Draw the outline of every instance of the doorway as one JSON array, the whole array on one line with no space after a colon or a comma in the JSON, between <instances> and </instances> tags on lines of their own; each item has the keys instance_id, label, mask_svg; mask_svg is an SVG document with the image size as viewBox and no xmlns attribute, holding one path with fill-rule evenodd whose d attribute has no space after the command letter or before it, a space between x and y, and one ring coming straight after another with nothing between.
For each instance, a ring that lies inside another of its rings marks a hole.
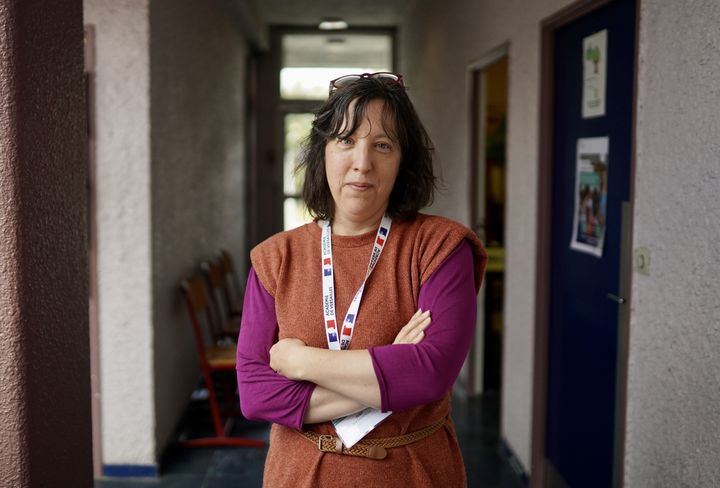
<instances>
[{"instance_id":1,"label":"doorway","mask_svg":"<svg viewBox=\"0 0 720 488\"><path fill-rule=\"evenodd\" d=\"M578 2L543 23L543 79L538 239L537 309L533 430L533 486L571 487L621 487L623 450L627 327L629 315L628 300L631 186L633 151L636 8L635 0Z\"/></svg>"},{"instance_id":2,"label":"doorway","mask_svg":"<svg viewBox=\"0 0 720 488\"><path fill-rule=\"evenodd\" d=\"M288 230L308 222L310 218L301 197L303 174L295 172L295 167L304 142L310 131L315 112L327 99L330 80L349 73L367 73L395 70L395 32L391 29L351 29L339 31L322 31L310 28L277 28L272 30L270 51L258 58L257 109L257 148L249 179L251 217L247 220L253 226L248 232L252 245L277 232Z\"/></svg>"},{"instance_id":3,"label":"doorway","mask_svg":"<svg viewBox=\"0 0 720 488\"><path fill-rule=\"evenodd\" d=\"M507 46L503 45L493 51L469 68L470 99L470 216L473 229L486 247L488 254L488 263L483 287L478 297L477 333L463 373L463 381L467 394L474 395L489 392L499 393L501 386L504 276L504 252L507 106L508 100L508 65Z\"/></svg>"}]
</instances>

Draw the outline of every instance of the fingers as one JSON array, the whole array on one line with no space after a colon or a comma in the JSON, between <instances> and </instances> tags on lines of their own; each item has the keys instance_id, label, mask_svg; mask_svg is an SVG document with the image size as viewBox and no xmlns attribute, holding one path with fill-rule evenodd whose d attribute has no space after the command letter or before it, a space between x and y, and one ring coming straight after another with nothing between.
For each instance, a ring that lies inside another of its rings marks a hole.
<instances>
[{"instance_id":1,"label":"fingers","mask_svg":"<svg viewBox=\"0 0 720 488\"><path fill-rule=\"evenodd\" d=\"M424 337L424 330L431 324L430 311L426 311L418 310L411 318L405 326L400 330L393 343L396 344L418 344Z\"/></svg>"},{"instance_id":2,"label":"fingers","mask_svg":"<svg viewBox=\"0 0 720 488\"><path fill-rule=\"evenodd\" d=\"M404 327L407 333L411 334L410 333L422 331L429 325L430 321L430 311L423 311L419 310L416 313Z\"/></svg>"},{"instance_id":3,"label":"fingers","mask_svg":"<svg viewBox=\"0 0 720 488\"><path fill-rule=\"evenodd\" d=\"M429 315L424 318L408 333L409 343L416 344L422 341L425 335L424 330L430 325L431 321Z\"/></svg>"},{"instance_id":4,"label":"fingers","mask_svg":"<svg viewBox=\"0 0 720 488\"><path fill-rule=\"evenodd\" d=\"M431 319L428 312L422 315L419 318L405 326L406 330L406 335L409 337L413 337L418 335L422 333L431 323Z\"/></svg>"},{"instance_id":5,"label":"fingers","mask_svg":"<svg viewBox=\"0 0 720 488\"><path fill-rule=\"evenodd\" d=\"M287 377L286 370L290 371L292 358L306 345L302 340L295 338L284 338L272 345L269 351L269 365L272 370Z\"/></svg>"}]
</instances>

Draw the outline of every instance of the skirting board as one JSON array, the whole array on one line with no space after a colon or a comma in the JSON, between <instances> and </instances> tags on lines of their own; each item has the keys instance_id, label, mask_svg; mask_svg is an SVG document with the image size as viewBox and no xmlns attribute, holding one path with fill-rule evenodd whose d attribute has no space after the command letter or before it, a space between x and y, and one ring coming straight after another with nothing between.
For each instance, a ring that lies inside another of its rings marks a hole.
<instances>
[{"instance_id":1,"label":"skirting board","mask_svg":"<svg viewBox=\"0 0 720 488\"><path fill-rule=\"evenodd\" d=\"M103 467L103 476L107 477L130 478L155 478L159 477L159 469L157 465L142 465L106 464Z\"/></svg>"}]
</instances>

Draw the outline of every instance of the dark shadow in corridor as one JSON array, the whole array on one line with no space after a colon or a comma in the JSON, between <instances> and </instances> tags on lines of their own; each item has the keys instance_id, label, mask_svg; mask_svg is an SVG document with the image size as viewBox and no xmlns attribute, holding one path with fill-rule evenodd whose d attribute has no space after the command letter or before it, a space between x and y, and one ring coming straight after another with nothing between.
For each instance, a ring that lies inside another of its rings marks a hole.
<instances>
[{"instance_id":1,"label":"dark shadow in corridor","mask_svg":"<svg viewBox=\"0 0 720 488\"><path fill-rule=\"evenodd\" d=\"M95 488L217 488L260 487L266 450L248 448L184 449L171 448L165 453L161 478L140 480L122 479L108 479L95 481ZM521 488L527 486L527 482L518 476L507 459L501 454L499 446L499 396L492 392L479 397L464 400L457 395L453 399L453 416L466 466L469 487L498 488ZM234 433L242 436L268 440L268 424L251 422L238 422ZM212 426L197 426L197 418L208 418L207 413L202 411L203 406L191 406L188 418L189 430L194 431Z\"/></svg>"}]
</instances>

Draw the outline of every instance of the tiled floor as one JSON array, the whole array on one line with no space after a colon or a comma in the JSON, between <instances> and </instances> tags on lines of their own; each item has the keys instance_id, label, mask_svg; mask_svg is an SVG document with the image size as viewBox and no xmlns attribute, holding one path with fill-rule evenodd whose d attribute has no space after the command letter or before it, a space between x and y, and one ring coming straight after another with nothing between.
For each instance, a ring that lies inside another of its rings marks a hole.
<instances>
[{"instance_id":1,"label":"tiled floor","mask_svg":"<svg viewBox=\"0 0 720 488\"><path fill-rule=\"evenodd\" d=\"M173 449L166 453L160 478L151 480L111 479L96 480L95 488L246 488L260 487L265 451L252 448L225 448L221 449ZM499 452L498 426L499 406L497 395L487 394L480 398L467 400L455 399L453 405L453 415L467 470L469 487L496 488L521 488L527 485ZM268 431L267 426L260 424L246 424L241 426L243 435L267 439Z\"/></svg>"}]
</instances>

